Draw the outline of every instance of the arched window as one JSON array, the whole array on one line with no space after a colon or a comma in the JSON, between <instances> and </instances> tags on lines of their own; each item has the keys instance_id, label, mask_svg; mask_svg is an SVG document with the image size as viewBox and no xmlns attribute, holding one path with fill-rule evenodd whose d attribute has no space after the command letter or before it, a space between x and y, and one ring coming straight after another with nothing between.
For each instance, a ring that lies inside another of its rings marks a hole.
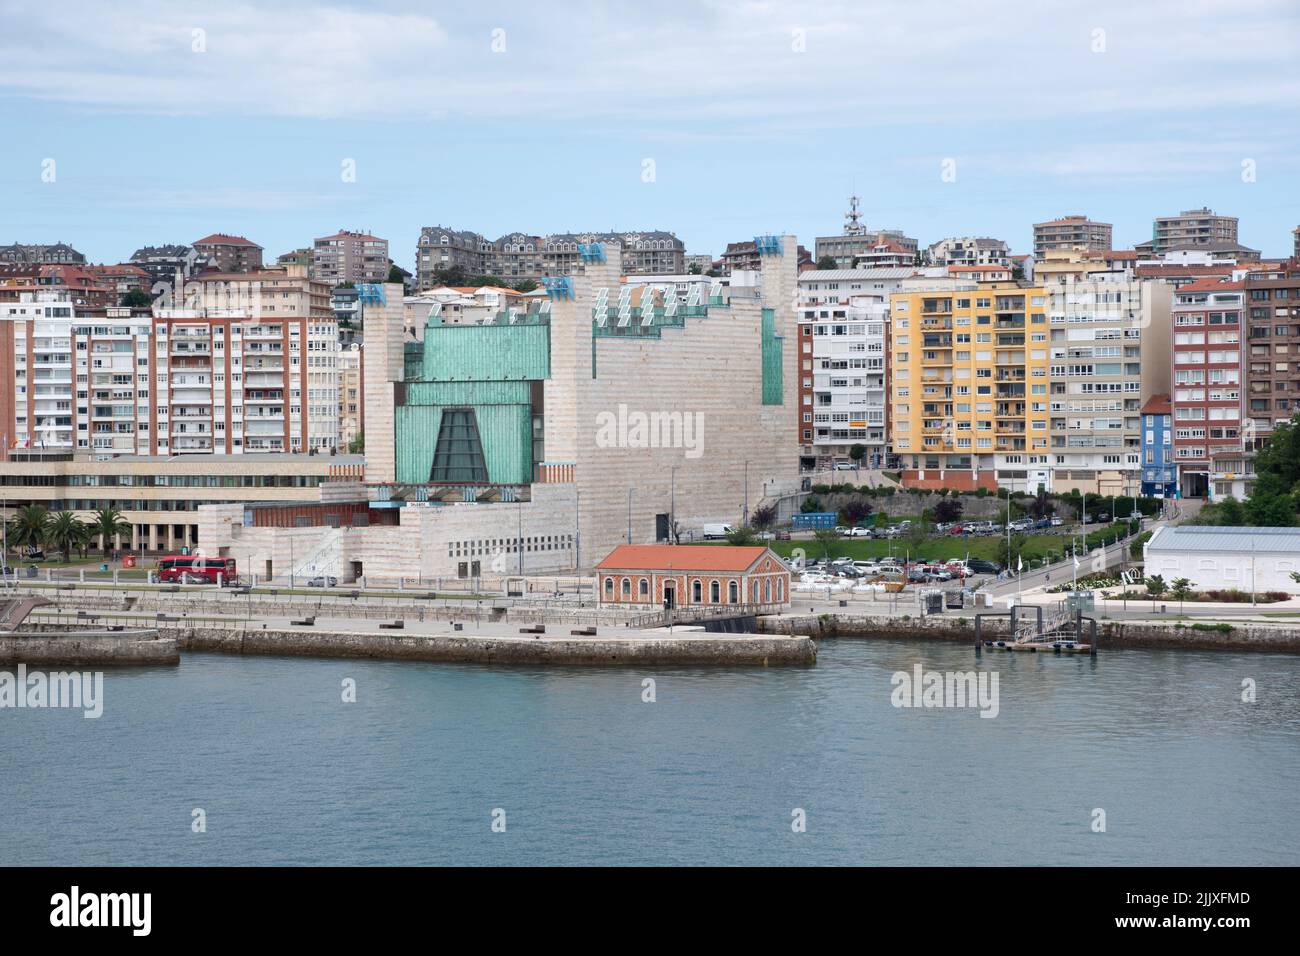
<instances>
[{"instance_id":1,"label":"arched window","mask_svg":"<svg viewBox=\"0 0 1300 956\"><path fill-rule=\"evenodd\" d=\"M614 594L614 583L612 577L607 577L604 582L604 592L606 600L613 600Z\"/></svg>"},{"instance_id":2,"label":"arched window","mask_svg":"<svg viewBox=\"0 0 1300 956\"><path fill-rule=\"evenodd\" d=\"M631 595L631 584L630 579L626 577L622 579L621 590L621 595L624 600L630 599Z\"/></svg>"},{"instance_id":3,"label":"arched window","mask_svg":"<svg viewBox=\"0 0 1300 956\"><path fill-rule=\"evenodd\" d=\"M440 239L440 244L446 245L449 243L449 239L447 235L442 235Z\"/></svg>"},{"instance_id":4,"label":"arched window","mask_svg":"<svg viewBox=\"0 0 1300 956\"><path fill-rule=\"evenodd\" d=\"M720 603L720 584L716 579L710 583L710 603L716 604Z\"/></svg>"},{"instance_id":5,"label":"arched window","mask_svg":"<svg viewBox=\"0 0 1300 956\"><path fill-rule=\"evenodd\" d=\"M752 603L757 604L759 603L760 593L760 586L759 581L755 579L752 585Z\"/></svg>"},{"instance_id":6,"label":"arched window","mask_svg":"<svg viewBox=\"0 0 1300 956\"><path fill-rule=\"evenodd\" d=\"M734 604L739 603L739 587L737 582L733 580L734 581L729 582L728 595L728 603Z\"/></svg>"},{"instance_id":7,"label":"arched window","mask_svg":"<svg viewBox=\"0 0 1300 956\"><path fill-rule=\"evenodd\" d=\"M769 577L764 584L764 603L771 603L772 595L771 584L771 580Z\"/></svg>"},{"instance_id":8,"label":"arched window","mask_svg":"<svg viewBox=\"0 0 1300 956\"><path fill-rule=\"evenodd\" d=\"M777 603L784 603L784 578L778 578L777 583Z\"/></svg>"},{"instance_id":9,"label":"arched window","mask_svg":"<svg viewBox=\"0 0 1300 956\"><path fill-rule=\"evenodd\" d=\"M648 579L642 577L639 581L639 597L643 599L648 598L649 594L649 584Z\"/></svg>"},{"instance_id":10,"label":"arched window","mask_svg":"<svg viewBox=\"0 0 1300 956\"><path fill-rule=\"evenodd\" d=\"M692 583L692 603L702 603L702 587L700 579L695 579Z\"/></svg>"}]
</instances>

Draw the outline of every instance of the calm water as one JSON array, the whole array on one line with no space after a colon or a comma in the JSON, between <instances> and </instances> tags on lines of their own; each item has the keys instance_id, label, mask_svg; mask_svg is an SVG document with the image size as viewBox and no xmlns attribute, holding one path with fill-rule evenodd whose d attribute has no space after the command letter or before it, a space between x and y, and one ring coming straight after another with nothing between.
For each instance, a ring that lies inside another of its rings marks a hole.
<instances>
[{"instance_id":1,"label":"calm water","mask_svg":"<svg viewBox=\"0 0 1300 956\"><path fill-rule=\"evenodd\" d=\"M794 669L523 669L189 655L178 669L105 672L105 715L97 721L66 711L0 710L0 864L782 864L1296 864L1300 855L1300 658L1201 652L1126 651L1090 659L1031 655L992 655L976 666L999 671L1001 714L989 720L974 710L904 710L890 706L891 674L919 662L938 671L976 667L965 644L846 640L823 643L817 667ZM1258 685L1258 703L1240 702L1241 680L1250 677ZM358 702L341 703L342 679L356 679ZM642 703L641 679L657 680L657 703ZM194 807L207 810L207 833L190 832ZM1107 811L1107 833L1089 829L1093 807ZM792 808L807 811L807 833L791 832ZM491 832L493 808L506 810L506 833Z\"/></svg>"}]
</instances>

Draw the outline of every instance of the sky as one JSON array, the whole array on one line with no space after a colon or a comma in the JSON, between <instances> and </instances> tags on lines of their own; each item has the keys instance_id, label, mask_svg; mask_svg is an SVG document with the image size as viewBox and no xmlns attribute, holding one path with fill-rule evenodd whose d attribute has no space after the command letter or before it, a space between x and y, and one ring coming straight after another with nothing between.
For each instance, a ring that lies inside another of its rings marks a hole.
<instances>
[{"instance_id":1,"label":"sky","mask_svg":"<svg viewBox=\"0 0 1300 956\"><path fill-rule=\"evenodd\" d=\"M814 236L840 233L848 196L856 192L868 227L899 228L925 245L947 236L993 236L1029 252L1034 222L1074 213L1113 223L1116 248L1149 239L1153 217L1204 206L1241 219L1241 241L1271 256L1289 255L1300 216L1300 0L926 2L922 0L709 0L493 2L225 2L64 0L58 4L0 0L0 243L68 241L95 262L125 261L138 246L193 241L214 231L244 235L265 247L267 260L341 228L366 230L389 240L392 259L411 270L420 227L437 224L485 233L664 229L676 232L691 253L721 254L727 242L792 231L810 249Z\"/></svg>"}]
</instances>

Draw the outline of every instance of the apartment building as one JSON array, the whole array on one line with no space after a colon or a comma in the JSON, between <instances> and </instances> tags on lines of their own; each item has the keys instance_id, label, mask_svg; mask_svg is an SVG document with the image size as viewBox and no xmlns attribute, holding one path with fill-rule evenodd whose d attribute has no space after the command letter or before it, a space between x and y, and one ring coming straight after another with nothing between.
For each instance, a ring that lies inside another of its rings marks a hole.
<instances>
[{"instance_id":1,"label":"apartment building","mask_svg":"<svg viewBox=\"0 0 1300 956\"><path fill-rule=\"evenodd\" d=\"M62 264L79 265L87 263L86 256L65 243L59 242L51 245L14 243L7 246L0 246L0 263L39 265L47 265Z\"/></svg>"},{"instance_id":2,"label":"apartment building","mask_svg":"<svg viewBox=\"0 0 1300 956\"><path fill-rule=\"evenodd\" d=\"M1242 340L1245 282L1208 277L1174 290L1172 307L1173 363L1173 447L1182 497L1213 497L1213 461L1216 456L1240 456L1243 438L1242 377Z\"/></svg>"},{"instance_id":3,"label":"apartment building","mask_svg":"<svg viewBox=\"0 0 1300 956\"><path fill-rule=\"evenodd\" d=\"M1055 492L1075 491L1111 495L1137 495L1142 481L1142 406L1146 398L1170 391L1170 311L1172 288L1159 283L1131 281L1120 276L1098 277L1048 287L1050 346L1050 477L1045 489Z\"/></svg>"},{"instance_id":4,"label":"apartment building","mask_svg":"<svg viewBox=\"0 0 1300 956\"><path fill-rule=\"evenodd\" d=\"M1248 448L1257 450L1272 432L1275 424L1287 421L1300 410L1300 258L1286 263L1250 272L1244 278L1247 345L1244 437Z\"/></svg>"},{"instance_id":5,"label":"apartment building","mask_svg":"<svg viewBox=\"0 0 1300 956\"><path fill-rule=\"evenodd\" d=\"M458 267L469 274L518 279L575 274L581 267L580 246L598 243L608 247L619 245L628 274L678 274L686 272L684 243L671 232L656 230L642 232L570 233L536 236L514 231L493 241L478 233L439 226L422 227L416 250L416 276L420 290L440 284L437 273Z\"/></svg>"},{"instance_id":6,"label":"apartment building","mask_svg":"<svg viewBox=\"0 0 1300 956\"><path fill-rule=\"evenodd\" d=\"M1141 409L1142 423L1142 475L1140 494L1147 497L1168 498L1178 498L1178 467L1173 455L1172 401L1168 394L1151 395Z\"/></svg>"},{"instance_id":7,"label":"apartment building","mask_svg":"<svg viewBox=\"0 0 1300 956\"><path fill-rule=\"evenodd\" d=\"M17 301L0 303L0 430L4 435L0 458L6 460L17 450L73 451L134 455L148 442L149 374L151 319L147 311L111 307L94 314L79 312L68 290L46 289L23 293Z\"/></svg>"},{"instance_id":8,"label":"apartment building","mask_svg":"<svg viewBox=\"0 0 1300 956\"><path fill-rule=\"evenodd\" d=\"M332 235L314 239L311 277L328 283L332 287L348 281L355 283L382 283L387 281L390 265L387 241L366 233L342 230Z\"/></svg>"},{"instance_id":9,"label":"apartment building","mask_svg":"<svg viewBox=\"0 0 1300 956\"><path fill-rule=\"evenodd\" d=\"M209 267L219 272L254 272L263 269L262 247L244 237L221 234L213 234L194 242L192 246L196 253L208 260Z\"/></svg>"},{"instance_id":10,"label":"apartment building","mask_svg":"<svg viewBox=\"0 0 1300 956\"><path fill-rule=\"evenodd\" d=\"M197 251L193 246L182 244L165 244L157 247L143 247L135 251L130 258L130 263L146 271L151 276L151 285L161 283L170 286L174 284L178 271L185 280L212 266L209 257Z\"/></svg>"},{"instance_id":11,"label":"apartment building","mask_svg":"<svg viewBox=\"0 0 1300 956\"><path fill-rule=\"evenodd\" d=\"M893 453L900 459L905 486L969 489L1004 487L1032 492L1049 483L1049 354L1048 297L1045 289L1008 282L960 283L949 280L949 287L902 291L891 295L890 361L893 411L891 425Z\"/></svg>"},{"instance_id":12,"label":"apartment building","mask_svg":"<svg viewBox=\"0 0 1300 956\"><path fill-rule=\"evenodd\" d=\"M1048 250L1034 261L1033 276L1036 283L1047 287L1064 284L1098 275L1132 278L1138 254L1130 250L1092 250L1069 248Z\"/></svg>"},{"instance_id":13,"label":"apartment building","mask_svg":"<svg viewBox=\"0 0 1300 956\"><path fill-rule=\"evenodd\" d=\"M930 264L940 266L956 265L963 266L988 266L992 265L1010 267L1009 257L1010 253L1009 246L1004 241L985 237L954 237L942 239L928 247L927 260Z\"/></svg>"},{"instance_id":14,"label":"apartment building","mask_svg":"<svg viewBox=\"0 0 1300 956\"><path fill-rule=\"evenodd\" d=\"M348 451L356 440L362 435L365 423L364 414L364 384L362 344L354 343L340 349L338 356L338 448Z\"/></svg>"},{"instance_id":15,"label":"apartment building","mask_svg":"<svg viewBox=\"0 0 1300 956\"><path fill-rule=\"evenodd\" d=\"M338 446L337 326L332 317L253 315L241 310L203 309L160 309L154 319L155 346L151 365L155 388L150 425L152 440L148 454L167 454L328 451Z\"/></svg>"},{"instance_id":16,"label":"apartment building","mask_svg":"<svg viewBox=\"0 0 1300 956\"><path fill-rule=\"evenodd\" d=\"M1034 256L1040 260L1049 250L1085 249L1090 250L1110 250L1112 246L1112 224L1093 221L1083 215L1070 215L1058 219L1034 224Z\"/></svg>"},{"instance_id":17,"label":"apartment building","mask_svg":"<svg viewBox=\"0 0 1300 956\"><path fill-rule=\"evenodd\" d=\"M1204 247L1219 247L1238 244L1238 218L1218 215L1205 206L1199 209L1185 210L1174 216L1157 217L1153 222L1152 239L1134 246L1137 251L1147 253L1159 253L1171 250Z\"/></svg>"}]
</instances>

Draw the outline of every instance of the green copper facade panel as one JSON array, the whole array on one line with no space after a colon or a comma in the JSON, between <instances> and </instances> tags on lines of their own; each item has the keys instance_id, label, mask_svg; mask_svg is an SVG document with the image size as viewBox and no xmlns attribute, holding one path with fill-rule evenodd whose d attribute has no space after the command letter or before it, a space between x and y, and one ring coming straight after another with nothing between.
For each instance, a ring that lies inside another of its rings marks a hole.
<instances>
[{"instance_id":1,"label":"green copper facade panel","mask_svg":"<svg viewBox=\"0 0 1300 956\"><path fill-rule=\"evenodd\" d=\"M783 337L776 335L774 311L766 308L761 311L762 331L762 403L766 405L783 405Z\"/></svg>"},{"instance_id":2,"label":"green copper facade panel","mask_svg":"<svg viewBox=\"0 0 1300 956\"><path fill-rule=\"evenodd\" d=\"M426 327L423 354L423 367L418 379L424 381L487 381L542 380L549 377L549 325L447 325Z\"/></svg>"}]
</instances>

